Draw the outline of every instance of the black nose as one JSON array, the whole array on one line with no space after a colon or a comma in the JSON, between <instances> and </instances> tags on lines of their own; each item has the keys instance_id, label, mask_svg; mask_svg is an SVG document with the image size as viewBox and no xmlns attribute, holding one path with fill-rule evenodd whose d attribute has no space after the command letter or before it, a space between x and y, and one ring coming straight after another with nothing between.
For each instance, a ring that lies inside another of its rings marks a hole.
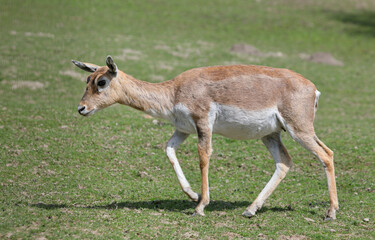
<instances>
[{"instance_id":1,"label":"black nose","mask_svg":"<svg viewBox=\"0 0 375 240\"><path fill-rule=\"evenodd\" d=\"M81 113L85 108L85 106L80 105L79 104L77 108L79 113Z\"/></svg>"}]
</instances>

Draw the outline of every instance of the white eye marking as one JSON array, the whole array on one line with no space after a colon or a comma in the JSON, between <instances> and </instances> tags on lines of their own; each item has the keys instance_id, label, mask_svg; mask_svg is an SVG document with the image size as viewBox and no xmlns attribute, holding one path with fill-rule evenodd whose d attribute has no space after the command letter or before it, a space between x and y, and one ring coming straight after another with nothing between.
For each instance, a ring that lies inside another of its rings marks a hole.
<instances>
[{"instance_id":1,"label":"white eye marking","mask_svg":"<svg viewBox=\"0 0 375 240\"><path fill-rule=\"evenodd\" d=\"M97 81L98 92L100 92L104 90L108 87L110 82L109 80L105 78L100 78L102 79L99 79L98 83Z\"/></svg>"}]
</instances>

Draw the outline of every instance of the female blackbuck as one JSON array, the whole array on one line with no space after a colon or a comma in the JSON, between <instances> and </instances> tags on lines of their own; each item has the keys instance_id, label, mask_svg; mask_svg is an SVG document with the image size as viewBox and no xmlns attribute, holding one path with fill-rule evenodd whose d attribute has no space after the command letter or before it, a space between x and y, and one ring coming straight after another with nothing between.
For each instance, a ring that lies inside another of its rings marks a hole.
<instances>
[{"instance_id":1,"label":"female blackbuck","mask_svg":"<svg viewBox=\"0 0 375 240\"><path fill-rule=\"evenodd\" d=\"M118 69L112 58L108 56L104 67L72 60L76 66L91 73L87 79L87 88L78 106L78 112L84 116L91 115L97 111L116 103L124 104L156 117L166 119L177 128L167 144L166 153L174 169L183 192L189 196L192 200L198 202L194 215L204 215L203 209L209 204L209 185L208 176L209 162L212 151L212 134L216 133L232 139L261 139L271 154L276 164L276 169L272 177L253 203L243 212L243 216L250 217L256 213L285 176L292 165L292 161L280 138L280 132L284 130L290 134L292 138L316 156L323 164L328 182L330 205L325 219L335 219L338 207L333 158L333 152L315 135L313 122L318 103L319 93L313 83L293 71L262 66L247 66L243 65L206 67L191 69L179 75L172 80L160 83L150 83L138 80L131 76L124 73ZM197 134L202 186L200 195L193 191L184 175L176 156L176 151L181 144L190 134Z\"/></svg>"}]
</instances>

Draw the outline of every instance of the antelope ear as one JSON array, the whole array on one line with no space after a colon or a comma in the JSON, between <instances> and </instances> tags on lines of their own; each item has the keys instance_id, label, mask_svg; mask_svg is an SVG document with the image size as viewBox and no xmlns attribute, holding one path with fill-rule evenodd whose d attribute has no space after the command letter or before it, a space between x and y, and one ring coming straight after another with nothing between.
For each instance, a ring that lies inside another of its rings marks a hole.
<instances>
[{"instance_id":1,"label":"antelope ear","mask_svg":"<svg viewBox=\"0 0 375 240\"><path fill-rule=\"evenodd\" d=\"M73 64L74 64L81 69L88 72L94 72L100 67L98 66L93 64L85 63L73 60L72 59Z\"/></svg>"},{"instance_id":2,"label":"antelope ear","mask_svg":"<svg viewBox=\"0 0 375 240\"><path fill-rule=\"evenodd\" d=\"M109 55L108 54L106 61L106 63L108 67L110 72L114 74L117 74L117 70L118 72L117 66L114 62L111 56Z\"/></svg>"}]
</instances>

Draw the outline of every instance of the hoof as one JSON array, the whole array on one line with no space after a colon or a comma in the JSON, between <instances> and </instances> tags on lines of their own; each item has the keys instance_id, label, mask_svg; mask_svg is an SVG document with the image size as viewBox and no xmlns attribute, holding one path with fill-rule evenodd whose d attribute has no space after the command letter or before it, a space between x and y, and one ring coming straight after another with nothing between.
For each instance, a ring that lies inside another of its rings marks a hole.
<instances>
[{"instance_id":1,"label":"hoof","mask_svg":"<svg viewBox=\"0 0 375 240\"><path fill-rule=\"evenodd\" d=\"M333 215L326 215L325 219L323 220L328 221L336 220L336 218L335 214Z\"/></svg>"},{"instance_id":2,"label":"hoof","mask_svg":"<svg viewBox=\"0 0 375 240\"><path fill-rule=\"evenodd\" d=\"M197 193L191 190L191 188L187 189L184 190L184 191L193 202L199 202L201 198L200 194Z\"/></svg>"},{"instance_id":3,"label":"hoof","mask_svg":"<svg viewBox=\"0 0 375 240\"><path fill-rule=\"evenodd\" d=\"M255 214L256 213L251 213L250 211L246 210L242 213L242 216L249 218L253 217Z\"/></svg>"},{"instance_id":4,"label":"hoof","mask_svg":"<svg viewBox=\"0 0 375 240\"><path fill-rule=\"evenodd\" d=\"M193 214L193 216L204 216L206 215L202 212L198 212L196 210Z\"/></svg>"},{"instance_id":5,"label":"hoof","mask_svg":"<svg viewBox=\"0 0 375 240\"><path fill-rule=\"evenodd\" d=\"M325 221L329 221L337 219L336 218L336 210L333 210L329 209L326 214Z\"/></svg>"},{"instance_id":6,"label":"hoof","mask_svg":"<svg viewBox=\"0 0 375 240\"><path fill-rule=\"evenodd\" d=\"M198 202L199 203L201 199L201 195L200 194L196 194L197 196L190 199L194 202Z\"/></svg>"}]
</instances>

